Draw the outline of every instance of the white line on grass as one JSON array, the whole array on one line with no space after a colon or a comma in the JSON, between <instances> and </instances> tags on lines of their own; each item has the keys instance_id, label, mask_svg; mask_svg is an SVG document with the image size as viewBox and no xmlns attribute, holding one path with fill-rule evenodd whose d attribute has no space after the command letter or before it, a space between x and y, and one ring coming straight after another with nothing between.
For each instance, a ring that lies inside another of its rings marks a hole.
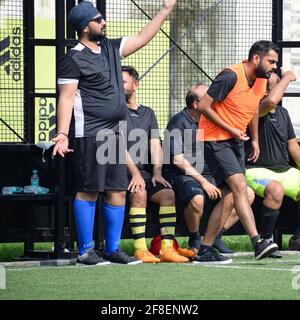
<instances>
[{"instance_id":1,"label":"white line on grass","mask_svg":"<svg viewBox=\"0 0 300 320\"><path fill-rule=\"evenodd\" d=\"M292 272L293 270L294 269L276 268L258 267L245 267L233 265L218 265L200 264L192 264L197 267L199 266L202 267L208 267L221 268L236 269L251 270L255 270L272 271L287 271Z\"/></svg>"},{"instance_id":2,"label":"white line on grass","mask_svg":"<svg viewBox=\"0 0 300 320\"><path fill-rule=\"evenodd\" d=\"M267 264L271 264L275 263L275 264L279 263L277 264L291 263L300 264L300 260L286 260L276 259L272 259L274 260L269 260ZM245 264L259 264L260 262L260 260L257 260L253 261L248 261L234 262L234 265ZM266 262L268 261L263 261Z\"/></svg>"}]
</instances>

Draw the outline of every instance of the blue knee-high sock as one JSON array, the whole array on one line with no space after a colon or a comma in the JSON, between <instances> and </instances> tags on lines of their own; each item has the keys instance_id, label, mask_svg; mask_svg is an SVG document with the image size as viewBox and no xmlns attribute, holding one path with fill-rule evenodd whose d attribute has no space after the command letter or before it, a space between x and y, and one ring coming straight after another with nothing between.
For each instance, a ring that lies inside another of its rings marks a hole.
<instances>
[{"instance_id":1,"label":"blue knee-high sock","mask_svg":"<svg viewBox=\"0 0 300 320\"><path fill-rule=\"evenodd\" d=\"M109 254L118 250L124 218L125 206L113 206L105 203L103 206L104 225L105 229L105 252Z\"/></svg>"},{"instance_id":2,"label":"blue knee-high sock","mask_svg":"<svg viewBox=\"0 0 300 320\"><path fill-rule=\"evenodd\" d=\"M88 249L93 247L93 230L94 224L95 210L96 202L86 201L75 199L74 204L74 212L77 230L79 254L81 255Z\"/></svg>"}]
</instances>

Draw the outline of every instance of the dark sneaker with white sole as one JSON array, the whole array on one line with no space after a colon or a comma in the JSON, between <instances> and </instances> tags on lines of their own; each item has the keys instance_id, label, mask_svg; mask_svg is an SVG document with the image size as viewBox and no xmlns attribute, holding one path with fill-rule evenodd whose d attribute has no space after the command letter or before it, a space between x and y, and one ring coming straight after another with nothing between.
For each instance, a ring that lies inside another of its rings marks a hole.
<instances>
[{"instance_id":1,"label":"dark sneaker with white sole","mask_svg":"<svg viewBox=\"0 0 300 320\"><path fill-rule=\"evenodd\" d=\"M289 250L293 250L298 251L300 250L300 239L296 239L292 236L289 241L288 246Z\"/></svg>"},{"instance_id":2,"label":"dark sneaker with white sole","mask_svg":"<svg viewBox=\"0 0 300 320\"><path fill-rule=\"evenodd\" d=\"M104 252L103 254L103 258L113 263L125 264L130 265L134 265L143 263L142 261L130 256L126 253L120 249L118 249L118 250L110 254Z\"/></svg>"},{"instance_id":3,"label":"dark sneaker with white sole","mask_svg":"<svg viewBox=\"0 0 300 320\"><path fill-rule=\"evenodd\" d=\"M272 255L268 256L270 257L268 258L279 259L283 257L279 250L276 251L270 254Z\"/></svg>"},{"instance_id":4,"label":"dark sneaker with white sole","mask_svg":"<svg viewBox=\"0 0 300 320\"><path fill-rule=\"evenodd\" d=\"M77 258L76 265L88 265L92 266L93 265L98 266L102 266L111 264L110 262L105 260L96 253L93 248L89 248L83 255L79 255Z\"/></svg>"},{"instance_id":5,"label":"dark sneaker with white sole","mask_svg":"<svg viewBox=\"0 0 300 320\"><path fill-rule=\"evenodd\" d=\"M270 242L265 241L267 240L259 239L255 245L254 249L254 253L256 260L264 259L264 258L268 257L273 253L278 250L278 247L276 243Z\"/></svg>"},{"instance_id":6,"label":"dark sneaker with white sole","mask_svg":"<svg viewBox=\"0 0 300 320\"><path fill-rule=\"evenodd\" d=\"M224 243L220 238L216 238L216 239L213 245L214 248L220 252L218 253L229 254L233 254L234 252L234 251L224 246L226 245Z\"/></svg>"},{"instance_id":7,"label":"dark sneaker with white sole","mask_svg":"<svg viewBox=\"0 0 300 320\"><path fill-rule=\"evenodd\" d=\"M232 259L224 256L215 251L213 248L208 248L207 250L201 253L198 252L198 254L194 256L193 261L193 263L198 264L223 264L228 264L232 263Z\"/></svg>"}]
</instances>

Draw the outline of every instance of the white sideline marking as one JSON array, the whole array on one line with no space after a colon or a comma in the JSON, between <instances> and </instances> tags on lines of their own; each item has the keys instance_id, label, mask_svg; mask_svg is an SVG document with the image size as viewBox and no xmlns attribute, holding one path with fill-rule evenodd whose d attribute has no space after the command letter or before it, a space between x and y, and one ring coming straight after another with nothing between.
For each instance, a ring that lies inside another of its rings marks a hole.
<instances>
[{"instance_id":1,"label":"white sideline marking","mask_svg":"<svg viewBox=\"0 0 300 320\"><path fill-rule=\"evenodd\" d=\"M268 260L269 263L266 264L271 264L275 263L276 264L291 263L300 264L300 260L290 260L274 259L272 260ZM243 264L258 264L262 261L260 260L256 260L254 261L247 261L249 262L244 261L238 262L239 261L235 262L234 261L234 265ZM264 260L264 264L265 263L268 261Z\"/></svg>"},{"instance_id":2,"label":"white sideline marking","mask_svg":"<svg viewBox=\"0 0 300 320\"><path fill-rule=\"evenodd\" d=\"M194 266L201 267L206 267L223 268L234 269L251 270L255 270L272 271L287 271L291 272L293 271L293 267L292 269L278 268L257 267L245 267L233 265L218 265L200 264L193 264Z\"/></svg>"},{"instance_id":3,"label":"white sideline marking","mask_svg":"<svg viewBox=\"0 0 300 320\"><path fill-rule=\"evenodd\" d=\"M226 268L236 269L249 270L254 270L275 271L287 271L292 272L294 267L294 266L290 268L278 268L258 267L253 267L249 266L249 267L240 266L236 265L239 263L234 263L231 265L221 265L201 264L195 264L190 263L186 264L182 264L183 266L187 266L205 267ZM33 268L11 268L7 269L7 272L12 271L22 271L43 270L48 270L55 269L52 267L37 267ZM57 268L62 269L75 269L74 267L78 268L82 268L82 267L74 266L62 266ZM99 266L89 266L85 267L85 265L83 268L99 268Z\"/></svg>"}]
</instances>

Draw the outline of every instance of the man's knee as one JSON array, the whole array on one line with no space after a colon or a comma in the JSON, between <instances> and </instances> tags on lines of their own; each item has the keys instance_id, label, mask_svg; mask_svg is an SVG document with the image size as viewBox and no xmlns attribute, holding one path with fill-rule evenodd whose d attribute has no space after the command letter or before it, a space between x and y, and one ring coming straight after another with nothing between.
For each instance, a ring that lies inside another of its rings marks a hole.
<instances>
[{"instance_id":1,"label":"man's knee","mask_svg":"<svg viewBox=\"0 0 300 320\"><path fill-rule=\"evenodd\" d=\"M157 195L159 204L161 205L170 206L175 205L175 194L173 190L171 189L164 189L160 191L159 192Z\"/></svg>"},{"instance_id":2,"label":"man's knee","mask_svg":"<svg viewBox=\"0 0 300 320\"><path fill-rule=\"evenodd\" d=\"M105 191L105 202L111 205L117 206L121 206L125 205L126 197L126 191L114 191L108 190L110 191Z\"/></svg>"},{"instance_id":3,"label":"man's knee","mask_svg":"<svg viewBox=\"0 0 300 320\"><path fill-rule=\"evenodd\" d=\"M204 199L202 195L197 195L193 197L188 204L188 207L193 210L196 214L198 214L202 215L203 211L204 201Z\"/></svg>"},{"instance_id":4,"label":"man's knee","mask_svg":"<svg viewBox=\"0 0 300 320\"><path fill-rule=\"evenodd\" d=\"M232 192L233 192L236 194L243 194L247 193L247 184L244 178L243 174L235 174L237 175L230 176L226 181L230 188Z\"/></svg>"},{"instance_id":5,"label":"man's knee","mask_svg":"<svg viewBox=\"0 0 300 320\"><path fill-rule=\"evenodd\" d=\"M283 199L284 195L284 189L282 185L279 182L275 181L271 181L266 187L264 192L265 198L266 199L268 199L278 203L281 203Z\"/></svg>"},{"instance_id":6,"label":"man's knee","mask_svg":"<svg viewBox=\"0 0 300 320\"><path fill-rule=\"evenodd\" d=\"M135 193L130 194L130 200L131 206L133 206L139 208L146 208L147 204L147 193L144 189L144 191L140 191Z\"/></svg>"}]
</instances>

